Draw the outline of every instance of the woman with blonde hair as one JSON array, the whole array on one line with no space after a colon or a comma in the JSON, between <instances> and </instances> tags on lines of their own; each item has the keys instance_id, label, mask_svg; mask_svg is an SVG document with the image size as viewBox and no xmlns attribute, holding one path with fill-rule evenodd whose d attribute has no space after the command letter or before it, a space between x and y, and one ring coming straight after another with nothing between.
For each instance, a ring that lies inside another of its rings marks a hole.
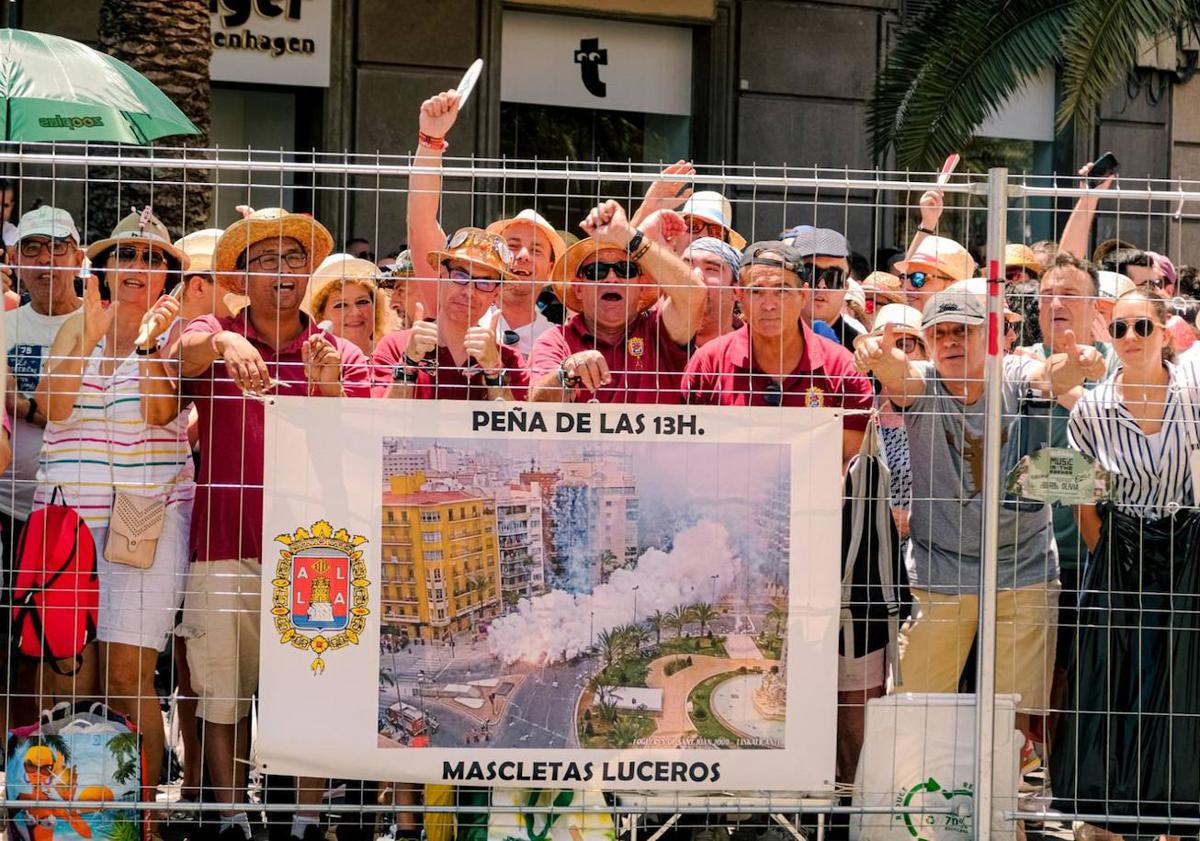
<instances>
[{"instance_id":1,"label":"woman with blonde hair","mask_svg":"<svg viewBox=\"0 0 1200 841\"><path fill-rule=\"evenodd\" d=\"M377 285L380 271L373 262L342 253L331 255L323 261L312 275L308 286L307 299L302 307L317 323L330 322L329 332L356 345L370 358L378 344L386 335L400 330L400 323L389 303L388 294Z\"/></svg>"}]
</instances>

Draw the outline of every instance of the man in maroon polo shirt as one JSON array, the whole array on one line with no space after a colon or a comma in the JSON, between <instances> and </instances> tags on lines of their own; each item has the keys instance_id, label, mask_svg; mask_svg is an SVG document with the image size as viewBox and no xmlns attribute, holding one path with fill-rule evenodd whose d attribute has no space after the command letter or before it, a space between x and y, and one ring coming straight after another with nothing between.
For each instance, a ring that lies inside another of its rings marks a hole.
<instances>
[{"instance_id":1,"label":"man in maroon polo shirt","mask_svg":"<svg viewBox=\"0 0 1200 841\"><path fill-rule=\"evenodd\" d=\"M655 211L639 229L632 226L618 202L609 200L597 206L579 226L590 237L572 246L553 269L561 300L576 314L565 323L543 333L534 345L530 360L531 401L572 401L593 399L601 403L679 403L679 378L686 364L692 340L702 321L708 291L701 272L686 265L667 244L685 230L682 218L670 211Z\"/></svg>"},{"instance_id":2,"label":"man in maroon polo shirt","mask_svg":"<svg viewBox=\"0 0 1200 841\"><path fill-rule=\"evenodd\" d=\"M310 272L333 250L329 231L310 217L267 208L232 224L217 242L212 267L223 287L248 297L251 304L236 317L201 316L188 324L180 340L182 397L195 403L200 425L200 469L190 538L195 560L189 573L180 636L185 636L192 684L199 697L198 717L205 721L204 754L216 797L229 804L246 802L245 770L234 758L248 743L247 715L258 680L262 518L265 434L263 401L253 397L265 393L334 397L369 395L369 373L365 358L355 346L318 330L300 310ZM242 841L251 835L246 813L223 809L221 835L224 841ZM291 833L298 838L320 834L313 814L296 816ZM300 802L317 803L324 787L322 781L301 779Z\"/></svg>"},{"instance_id":3,"label":"man in maroon polo shirt","mask_svg":"<svg viewBox=\"0 0 1200 841\"><path fill-rule=\"evenodd\" d=\"M806 264L796 250L780 241L766 241L751 244L742 255L737 292L746 325L707 343L694 354L683 376L682 397L688 403L731 406L840 407L864 412L846 414L843 423L843 461L858 453L874 395L869 380L856 369L853 356L840 344L816 335L801 316L809 305L814 273L835 270Z\"/></svg>"},{"instance_id":4,"label":"man in maroon polo shirt","mask_svg":"<svg viewBox=\"0 0 1200 841\"><path fill-rule=\"evenodd\" d=\"M529 377L520 353L499 341L501 309L492 310L481 325L480 320L500 297L503 282L515 280L511 270L513 255L502 237L494 233L470 227L457 230L445 248L428 253L429 266L439 273L437 320L425 320L424 302L414 304L414 327L388 336L379 344L372 358L377 395L419 399L485 400L494 399L525 400Z\"/></svg>"}]
</instances>

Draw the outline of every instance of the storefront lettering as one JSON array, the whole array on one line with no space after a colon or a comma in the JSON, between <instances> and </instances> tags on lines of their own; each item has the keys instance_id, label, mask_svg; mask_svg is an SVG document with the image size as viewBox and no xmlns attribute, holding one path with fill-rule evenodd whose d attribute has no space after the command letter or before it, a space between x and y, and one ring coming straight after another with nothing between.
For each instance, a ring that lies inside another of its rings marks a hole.
<instances>
[{"instance_id":1,"label":"storefront lettering","mask_svg":"<svg viewBox=\"0 0 1200 841\"><path fill-rule=\"evenodd\" d=\"M248 21L253 10L262 18L273 19L283 15L288 20L297 21L301 19L302 0L210 0L210 14L223 14L222 24L227 28L240 27Z\"/></svg>"}]
</instances>

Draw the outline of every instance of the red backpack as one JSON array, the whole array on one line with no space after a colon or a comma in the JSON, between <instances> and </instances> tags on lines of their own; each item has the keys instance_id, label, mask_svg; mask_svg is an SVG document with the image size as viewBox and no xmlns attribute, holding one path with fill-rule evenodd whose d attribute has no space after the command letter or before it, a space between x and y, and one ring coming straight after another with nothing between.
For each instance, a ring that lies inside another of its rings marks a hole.
<instances>
[{"instance_id":1,"label":"red backpack","mask_svg":"<svg viewBox=\"0 0 1200 841\"><path fill-rule=\"evenodd\" d=\"M21 653L47 661L53 670L62 674L56 661L75 657L79 666L84 647L96 637L99 596L95 544L90 530L74 509L61 503L62 490L56 487L49 504L31 514L20 540L13 597L13 627Z\"/></svg>"}]
</instances>

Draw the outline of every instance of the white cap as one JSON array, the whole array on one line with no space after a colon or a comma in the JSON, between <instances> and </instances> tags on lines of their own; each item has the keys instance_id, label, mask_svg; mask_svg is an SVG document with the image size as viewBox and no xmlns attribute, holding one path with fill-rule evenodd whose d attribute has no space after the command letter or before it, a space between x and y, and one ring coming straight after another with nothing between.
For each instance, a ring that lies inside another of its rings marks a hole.
<instances>
[{"instance_id":1,"label":"white cap","mask_svg":"<svg viewBox=\"0 0 1200 841\"><path fill-rule=\"evenodd\" d=\"M1136 285L1126 274L1110 271L1100 270L1098 274L1099 282L1099 298L1114 300L1127 293L1136 289Z\"/></svg>"},{"instance_id":2,"label":"white cap","mask_svg":"<svg viewBox=\"0 0 1200 841\"><path fill-rule=\"evenodd\" d=\"M17 228L17 242L29 236L45 236L59 239L69 237L78 245L81 240L78 230L71 216L67 211L47 205L43 205L22 215Z\"/></svg>"}]
</instances>

